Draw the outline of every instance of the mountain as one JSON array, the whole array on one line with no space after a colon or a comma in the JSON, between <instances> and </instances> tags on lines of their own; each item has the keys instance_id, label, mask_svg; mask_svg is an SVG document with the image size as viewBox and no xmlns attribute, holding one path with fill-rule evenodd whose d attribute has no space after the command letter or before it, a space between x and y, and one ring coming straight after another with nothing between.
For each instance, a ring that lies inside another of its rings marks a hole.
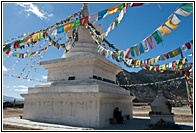
<instances>
[{"instance_id":1,"label":"mountain","mask_svg":"<svg viewBox=\"0 0 196 133\"><path fill-rule=\"evenodd\" d=\"M134 96L137 98L133 101L136 102L151 102L154 100L158 93L158 88L161 88L163 91L164 96L169 99L175 99L174 97L180 96L183 100L187 100L186 84L184 79L180 79L182 80L177 80L156 85L157 86L153 85L142 86L122 87L128 90L130 90L130 95ZM155 72L151 72L146 70L142 70L138 72L129 72L125 70L124 69L124 73L122 72L120 72L117 76L117 81L118 81L120 85L135 84L153 83L163 81L170 79L177 78L177 77L181 77L184 75L167 73Z\"/></svg>"},{"instance_id":2,"label":"mountain","mask_svg":"<svg viewBox=\"0 0 196 133\"><path fill-rule=\"evenodd\" d=\"M23 101L25 100L13 97L3 95L3 101L14 101L14 99L17 101Z\"/></svg>"}]
</instances>

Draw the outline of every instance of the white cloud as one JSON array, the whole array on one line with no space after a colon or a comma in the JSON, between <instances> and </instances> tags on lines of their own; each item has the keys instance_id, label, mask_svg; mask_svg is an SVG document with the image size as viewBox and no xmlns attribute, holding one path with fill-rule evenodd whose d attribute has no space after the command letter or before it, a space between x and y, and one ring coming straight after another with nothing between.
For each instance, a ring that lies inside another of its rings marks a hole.
<instances>
[{"instance_id":1,"label":"white cloud","mask_svg":"<svg viewBox=\"0 0 196 133\"><path fill-rule=\"evenodd\" d=\"M43 80L44 79L47 79L47 76L42 75Z\"/></svg>"},{"instance_id":2,"label":"white cloud","mask_svg":"<svg viewBox=\"0 0 196 133\"><path fill-rule=\"evenodd\" d=\"M30 15L32 12L34 14L42 20L43 19L50 19L48 18L53 16L53 14L52 13L48 13L43 10L40 10L37 5L34 4L30 2L26 2L22 3L18 3L16 4L24 8L24 11L27 12L27 16L31 16Z\"/></svg>"},{"instance_id":3,"label":"white cloud","mask_svg":"<svg viewBox=\"0 0 196 133\"><path fill-rule=\"evenodd\" d=\"M20 85L16 86L13 86L13 88L14 88L27 89L28 87L29 86Z\"/></svg>"},{"instance_id":4,"label":"white cloud","mask_svg":"<svg viewBox=\"0 0 196 133\"><path fill-rule=\"evenodd\" d=\"M8 70L4 65L3 67L3 71L7 71Z\"/></svg>"},{"instance_id":5,"label":"white cloud","mask_svg":"<svg viewBox=\"0 0 196 133\"><path fill-rule=\"evenodd\" d=\"M29 91L27 90L29 89L14 89L14 91L25 92Z\"/></svg>"}]
</instances>

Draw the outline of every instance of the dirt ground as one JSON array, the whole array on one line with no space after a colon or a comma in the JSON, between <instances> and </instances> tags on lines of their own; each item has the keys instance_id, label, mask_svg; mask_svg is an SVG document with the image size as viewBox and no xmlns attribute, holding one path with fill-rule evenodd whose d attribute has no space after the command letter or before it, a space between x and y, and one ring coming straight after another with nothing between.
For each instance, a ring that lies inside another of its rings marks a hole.
<instances>
[{"instance_id":1,"label":"dirt ground","mask_svg":"<svg viewBox=\"0 0 196 133\"><path fill-rule=\"evenodd\" d=\"M189 107L188 106L186 107L173 107L172 109L172 113L174 113L174 121L177 122L189 122L189 123L193 122L193 114L192 116L191 111ZM20 117L20 115L23 115L23 108L7 108L3 109L3 118L16 117ZM148 113L152 110L151 109L150 106L133 106L133 116L145 117L149 117ZM38 129L29 128L25 127L15 126L11 125L3 124L3 130L40 130Z\"/></svg>"}]
</instances>

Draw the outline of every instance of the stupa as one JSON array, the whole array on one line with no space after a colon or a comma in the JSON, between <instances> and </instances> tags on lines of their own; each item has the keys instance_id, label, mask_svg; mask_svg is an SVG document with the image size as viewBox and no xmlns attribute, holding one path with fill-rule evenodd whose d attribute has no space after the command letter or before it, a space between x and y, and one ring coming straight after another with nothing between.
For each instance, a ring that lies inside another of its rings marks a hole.
<instances>
[{"instance_id":1,"label":"stupa","mask_svg":"<svg viewBox=\"0 0 196 133\"><path fill-rule=\"evenodd\" d=\"M75 48L71 49L69 54L63 56L59 59L44 61L40 63L48 72L48 77L47 82L36 86L28 88L28 94L21 94L21 96L25 98L23 117L25 119L44 122L55 123L67 125L86 127L95 127L97 128L107 126L110 124L109 119L113 117L113 109L117 106L123 111L123 115L130 115L130 118L132 118L132 101L134 97L130 95L130 91L124 89L115 84L116 78L116 74L121 71L121 68L117 65L109 61L103 56L97 53L96 49L97 47L90 34L84 26L80 26L78 32L78 40L75 44ZM84 16L88 16L88 9L87 4L83 4L82 13ZM102 32L101 27L97 25L93 24L100 32ZM69 36L72 32L71 30L67 35Z\"/></svg>"}]
</instances>

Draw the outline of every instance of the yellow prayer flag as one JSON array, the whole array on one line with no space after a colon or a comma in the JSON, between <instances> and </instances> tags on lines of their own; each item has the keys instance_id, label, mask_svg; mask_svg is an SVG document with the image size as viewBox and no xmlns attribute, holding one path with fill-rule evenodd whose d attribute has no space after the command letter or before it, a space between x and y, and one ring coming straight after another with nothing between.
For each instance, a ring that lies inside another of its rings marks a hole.
<instances>
[{"instance_id":1,"label":"yellow prayer flag","mask_svg":"<svg viewBox=\"0 0 196 133\"><path fill-rule=\"evenodd\" d=\"M165 26L161 26L158 28L156 29L162 34L160 35L165 36L171 32L171 30Z\"/></svg>"},{"instance_id":2,"label":"yellow prayer flag","mask_svg":"<svg viewBox=\"0 0 196 133\"><path fill-rule=\"evenodd\" d=\"M31 32L28 32L28 34L31 34Z\"/></svg>"},{"instance_id":3,"label":"yellow prayer flag","mask_svg":"<svg viewBox=\"0 0 196 133\"><path fill-rule=\"evenodd\" d=\"M107 13L110 14L112 14L118 11L118 6L113 6L115 7L108 8L108 9Z\"/></svg>"},{"instance_id":4,"label":"yellow prayer flag","mask_svg":"<svg viewBox=\"0 0 196 133\"><path fill-rule=\"evenodd\" d=\"M64 27L64 32L66 32L70 30L72 25L71 21L70 23L65 24Z\"/></svg>"},{"instance_id":5,"label":"yellow prayer flag","mask_svg":"<svg viewBox=\"0 0 196 133\"><path fill-rule=\"evenodd\" d=\"M175 56L179 55L178 54L177 50L172 50L172 54Z\"/></svg>"},{"instance_id":6,"label":"yellow prayer flag","mask_svg":"<svg viewBox=\"0 0 196 133\"><path fill-rule=\"evenodd\" d=\"M162 66L162 70L165 71L166 69L166 65L164 63Z\"/></svg>"},{"instance_id":7,"label":"yellow prayer flag","mask_svg":"<svg viewBox=\"0 0 196 133\"><path fill-rule=\"evenodd\" d=\"M28 57L31 56L31 53L28 53Z\"/></svg>"},{"instance_id":8,"label":"yellow prayer flag","mask_svg":"<svg viewBox=\"0 0 196 133\"><path fill-rule=\"evenodd\" d=\"M20 53L16 52L15 56L18 56L19 54Z\"/></svg>"},{"instance_id":9,"label":"yellow prayer flag","mask_svg":"<svg viewBox=\"0 0 196 133\"><path fill-rule=\"evenodd\" d=\"M25 39L24 37L24 42L27 43L30 37L26 37Z\"/></svg>"},{"instance_id":10,"label":"yellow prayer flag","mask_svg":"<svg viewBox=\"0 0 196 133\"><path fill-rule=\"evenodd\" d=\"M183 64L179 64L179 68L180 70L183 69Z\"/></svg>"},{"instance_id":11,"label":"yellow prayer flag","mask_svg":"<svg viewBox=\"0 0 196 133\"><path fill-rule=\"evenodd\" d=\"M168 19L165 23L166 25L174 30L177 28L178 28L178 26L172 23L170 19Z\"/></svg>"},{"instance_id":12,"label":"yellow prayer flag","mask_svg":"<svg viewBox=\"0 0 196 133\"><path fill-rule=\"evenodd\" d=\"M149 70L152 71L153 71L153 68L155 67L151 66L150 66Z\"/></svg>"},{"instance_id":13,"label":"yellow prayer flag","mask_svg":"<svg viewBox=\"0 0 196 133\"><path fill-rule=\"evenodd\" d=\"M37 41L38 39L38 34L36 32L32 37L33 41Z\"/></svg>"},{"instance_id":14,"label":"yellow prayer flag","mask_svg":"<svg viewBox=\"0 0 196 133\"><path fill-rule=\"evenodd\" d=\"M154 58L154 62L155 64L158 60L155 56Z\"/></svg>"}]
</instances>

